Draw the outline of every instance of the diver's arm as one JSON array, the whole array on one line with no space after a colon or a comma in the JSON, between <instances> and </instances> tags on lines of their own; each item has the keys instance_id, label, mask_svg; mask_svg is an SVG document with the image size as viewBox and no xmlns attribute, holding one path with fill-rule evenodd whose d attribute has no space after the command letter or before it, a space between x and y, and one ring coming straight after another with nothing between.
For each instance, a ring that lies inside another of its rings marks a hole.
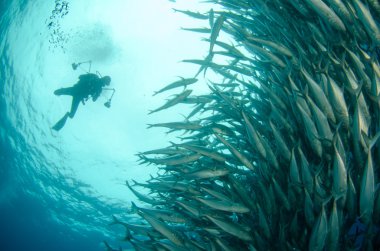
<instances>
[{"instance_id":1,"label":"diver's arm","mask_svg":"<svg viewBox=\"0 0 380 251\"><path fill-rule=\"evenodd\" d=\"M82 97L82 101L81 99L83 105L85 105L85 101L86 101L90 98L88 96L83 98Z\"/></svg>"},{"instance_id":2,"label":"diver's arm","mask_svg":"<svg viewBox=\"0 0 380 251\"><path fill-rule=\"evenodd\" d=\"M100 92L96 92L96 94L95 92L93 96L92 94L92 99L94 103L98 98L100 96Z\"/></svg>"},{"instance_id":3,"label":"diver's arm","mask_svg":"<svg viewBox=\"0 0 380 251\"><path fill-rule=\"evenodd\" d=\"M102 88L101 83L100 85L98 81L97 83L93 83L92 89L93 87L92 94L93 92L92 96L92 100L95 102L99 97L102 91Z\"/></svg>"}]
</instances>

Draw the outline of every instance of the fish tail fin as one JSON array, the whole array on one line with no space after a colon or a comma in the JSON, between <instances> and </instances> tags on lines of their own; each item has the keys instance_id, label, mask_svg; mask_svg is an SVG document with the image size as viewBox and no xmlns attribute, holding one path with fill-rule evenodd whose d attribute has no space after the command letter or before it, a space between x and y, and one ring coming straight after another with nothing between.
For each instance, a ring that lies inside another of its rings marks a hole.
<instances>
[{"instance_id":1,"label":"fish tail fin","mask_svg":"<svg viewBox=\"0 0 380 251\"><path fill-rule=\"evenodd\" d=\"M111 225L120 224L121 223L120 220L117 219L116 216L112 215L113 220L112 218L113 221L110 223L108 224Z\"/></svg>"},{"instance_id":2,"label":"fish tail fin","mask_svg":"<svg viewBox=\"0 0 380 251\"><path fill-rule=\"evenodd\" d=\"M124 239L122 240L127 241L129 241L133 239L133 237L130 230L127 228L126 229L126 234ZM120 249L122 251L121 246Z\"/></svg>"},{"instance_id":3,"label":"fish tail fin","mask_svg":"<svg viewBox=\"0 0 380 251\"><path fill-rule=\"evenodd\" d=\"M134 180L132 180L134 183L134 185L138 185L138 182Z\"/></svg>"},{"instance_id":4,"label":"fish tail fin","mask_svg":"<svg viewBox=\"0 0 380 251\"><path fill-rule=\"evenodd\" d=\"M367 146L369 151L374 147L372 146L375 146L377 142L380 137L380 131L378 132L377 132L375 136L371 139L368 137L368 135L363 132L361 132Z\"/></svg>"},{"instance_id":5,"label":"fish tail fin","mask_svg":"<svg viewBox=\"0 0 380 251\"><path fill-rule=\"evenodd\" d=\"M334 142L334 138L338 137L340 135L338 135L340 127L342 126L343 122L344 121L340 121L338 125L335 127L335 131L333 135L333 140Z\"/></svg>"},{"instance_id":6,"label":"fish tail fin","mask_svg":"<svg viewBox=\"0 0 380 251\"><path fill-rule=\"evenodd\" d=\"M335 202L346 196L346 191L345 191L338 193L334 193L324 202L323 203L327 202L325 203L327 204L331 198L332 199L335 201Z\"/></svg>"},{"instance_id":7,"label":"fish tail fin","mask_svg":"<svg viewBox=\"0 0 380 251\"><path fill-rule=\"evenodd\" d=\"M132 201L131 204L131 213L137 213L139 208L138 208L136 204Z\"/></svg>"},{"instance_id":8,"label":"fish tail fin","mask_svg":"<svg viewBox=\"0 0 380 251\"><path fill-rule=\"evenodd\" d=\"M104 245L106 246L106 250L108 251L112 251L113 250L111 246L106 242L108 241L103 241Z\"/></svg>"},{"instance_id":9,"label":"fish tail fin","mask_svg":"<svg viewBox=\"0 0 380 251\"><path fill-rule=\"evenodd\" d=\"M330 201L330 200L334 198L334 197L335 196L331 195L325 199L322 203L322 207L325 207ZM337 199L338 198L339 198L343 195L338 195Z\"/></svg>"}]
</instances>

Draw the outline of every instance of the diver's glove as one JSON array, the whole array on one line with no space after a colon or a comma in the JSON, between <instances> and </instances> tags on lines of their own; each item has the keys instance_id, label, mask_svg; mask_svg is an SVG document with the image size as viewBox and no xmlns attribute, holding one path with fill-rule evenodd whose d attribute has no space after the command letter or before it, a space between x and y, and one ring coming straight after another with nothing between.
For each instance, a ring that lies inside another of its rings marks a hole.
<instances>
[{"instance_id":1,"label":"diver's glove","mask_svg":"<svg viewBox=\"0 0 380 251\"><path fill-rule=\"evenodd\" d=\"M92 95L92 99L94 103L98 98L100 95L100 93L94 93L96 94Z\"/></svg>"},{"instance_id":2,"label":"diver's glove","mask_svg":"<svg viewBox=\"0 0 380 251\"><path fill-rule=\"evenodd\" d=\"M88 97L87 97L85 98L84 98L81 100L83 105L85 105L85 101L89 100L88 99Z\"/></svg>"}]
</instances>

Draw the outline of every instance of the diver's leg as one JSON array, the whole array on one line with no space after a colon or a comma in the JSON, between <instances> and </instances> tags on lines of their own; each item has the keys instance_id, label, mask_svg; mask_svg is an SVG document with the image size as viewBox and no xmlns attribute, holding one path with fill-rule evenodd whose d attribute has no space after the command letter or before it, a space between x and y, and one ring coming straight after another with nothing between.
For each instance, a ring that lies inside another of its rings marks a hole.
<instances>
[{"instance_id":1,"label":"diver's leg","mask_svg":"<svg viewBox=\"0 0 380 251\"><path fill-rule=\"evenodd\" d=\"M70 87L66 88L61 88L54 91L54 94L57 95L71 95L71 97L74 93L74 89L73 87Z\"/></svg>"},{"instance_id":2,"label":"diver's leg","mask_svg":"<svg viewBox=\"0 0 380 251\"><path fill-rule=\"evenodd\" d=\"M72 101L71 110L69 114L69 117L72 118L73 118L77 110L81 100L80 98L74 96Z\"/></svg>"}]
</instances>

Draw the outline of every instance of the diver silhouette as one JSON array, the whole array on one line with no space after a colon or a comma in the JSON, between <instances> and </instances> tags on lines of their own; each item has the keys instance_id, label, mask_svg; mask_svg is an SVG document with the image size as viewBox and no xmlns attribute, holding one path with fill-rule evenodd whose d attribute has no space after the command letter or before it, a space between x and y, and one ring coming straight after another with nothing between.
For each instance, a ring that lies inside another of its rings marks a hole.
<instances>
[{"instance_id":1,"label":"diver silhouette","mask_svg":"<svg viewBox=\"0 0 380 251\"><path fill-rule=\"evenodd\" d=\"M58 96L63 95L67 95L72 96L71 110L64 115L52 128L57 131L63 128L65 124L68 117L73 118L81 101L83 105L91 96L94 103L97 100L101 93L105 89L104 87L109 85L112 79L108 76L100 77L96 74L91 73L87 73L79 76L79 80L74 86L66 88L61 88L54 91L54 94ZM112 96L104 105L109 108ZM75 68L73 63L73 70L77 69ZM110 90L115 90L113 89L108 89Z\"/></svg>"}]
</instances>

